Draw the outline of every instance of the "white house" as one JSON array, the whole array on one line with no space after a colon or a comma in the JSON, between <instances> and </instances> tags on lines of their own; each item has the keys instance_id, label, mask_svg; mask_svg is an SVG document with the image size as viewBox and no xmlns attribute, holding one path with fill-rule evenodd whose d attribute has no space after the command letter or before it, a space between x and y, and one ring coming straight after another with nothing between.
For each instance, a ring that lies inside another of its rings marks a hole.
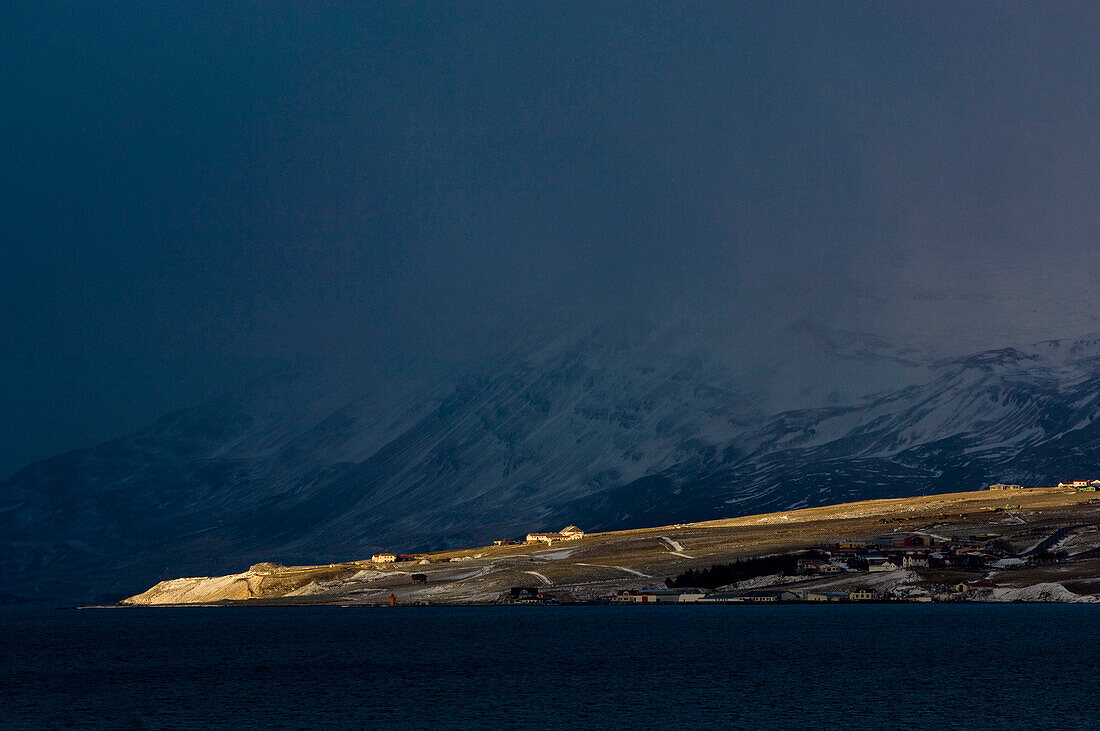
<instances>
[{"instance_id":1,"label":"white house","mask_svg":"<svg viewBox=\"0 0 1100 731\"><path fill-rule=\"evenodd\" d=\"M526 542L531 543L544 542L551 545L554 541L568 540L576 540L584 537L584 532L575 525L570 525L556 533L529 533L526 537Z\"/></svg>"},{"instance_id":2,"label":"white house","mask_svg":"<svg viewBox=\"0 0 1100 731\"><path fill-rule=\"evenodd\" d=\"M902 567L906 569L919 568L929 568L929 558L925 555L914 554L916 555L907 555L903 557L902 563Z\"/></svg>"},{"instance_id":3,"label":"white house","mask_svg":"<svg viewBox=\"0 0 1100 731\"><path fill-rule=\"evenodd\" d=\"M559 532L562 537L568 540L571 540L583 538L585 534L583 530L574 525L569 525Z\"/></svg>"},{"instance_id":4,"label":"white house","mask_svg":"<svg viewBox=\"0 0 1100 731\"><path fill-rule=\"evenodd\" d=\"M868 572L885 572L897 570L900 568L896 565L888 561L872 561L868 560Z\"/></svg>"}]
</instances>

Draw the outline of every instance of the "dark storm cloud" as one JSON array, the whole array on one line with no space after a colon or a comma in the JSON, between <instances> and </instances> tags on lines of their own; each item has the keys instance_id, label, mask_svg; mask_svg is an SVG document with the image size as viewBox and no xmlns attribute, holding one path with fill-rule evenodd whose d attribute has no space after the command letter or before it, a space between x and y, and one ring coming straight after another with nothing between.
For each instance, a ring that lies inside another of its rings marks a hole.
<instances>
[{"instance_id":1,"label":"dark storm cloud","mask_svg":"<svg viewBox=\"0 0 1100 731\"><path fill-rule=\"evenodd\" d=\"M781 328L809 317L930 343L982 332L992 341L1066 332L1090 322L1097 222L1098 13L1091 4L974 4L946 7L892 3L371 4L354 10L294 3L144 4L11 4L3 12L5 265L0 271L5 467L114 433L234 385L271 362L306 357L369 359L384 351L447 353L611 313L677 313L720 328ZM1068 286L1083 291L1072 306L1051 293Z\"/></svg>"}]
</instances>

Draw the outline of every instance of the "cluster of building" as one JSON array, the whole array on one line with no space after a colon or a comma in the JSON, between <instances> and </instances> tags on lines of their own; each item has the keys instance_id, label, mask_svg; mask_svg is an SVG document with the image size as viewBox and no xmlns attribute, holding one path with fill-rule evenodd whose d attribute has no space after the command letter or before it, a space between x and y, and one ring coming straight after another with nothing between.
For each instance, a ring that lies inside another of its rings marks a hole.
<instances>
[{"instance_id":1,"label":"cluster of building","mask_svg":"<svg viewBox=\"0 0 1100 731\"><path fill-rule=\"evenodd\" d=\"M617 604L681 604L685 603L708 604L799 602L842 602L881 601L885 599L884 595L867 588L860 587L841 591L825 591L803 588L794 589L758 590L735 592L719 592L709 593L699 589L633 590L621 590L609 598L609 602Z\"/></svg>"},{"instance_id":2,"label":"cluster of building","mask_svg":"<svg viewBox=\"0 0 1100 731\"><path fill-rule=\"evenodd\" d=\"M848 574L873 573L906 569L934 569L979 570L993 567L1006 568L1008 562L1024 562L1020 559L1011 557L1007 547L994 545L1002 537L994 534L942 537L924 533L882 535L865 542L838 542L824 546L809 557L797 561L796 574L808 580ZM793 602L946 601L965 599L967 593L995 586L989 581L963 582L934 595L927 592L910 590L882 592L859 586L833 590L821 587L786 586L755 590L710 592L695 588L674 589L622 590L605 599L615 604L750 603Z\"/></svg>"},{"instance_id":3,"label":"cluster of building","mask_svg":"<svg viewBox=\"0 0 1100 731\"><path fill-rule=\"evenodd\" d=\"M1068 488L1075 489L1080 492L1095 492L1100 490L1100 480L1094 479L1090 480L1086 479L1058 482L1057 487L1065 489ZM1012 491L1030 489L1018 484L1011 484L997 483L989 486L989 490L998 491Z\"/></svg>"},{"instance_id":4,"label":"cluster of building","mask_svg":"<svg viewBox=\"0 0 1100 731\"><path fill-rule=\"evenodd\" d=\"M852 587L834 590L808 587L781 587L740 591L709 591L697 588L663 589L625 589L603 598L602 602L614 604L673 605L808 603L900 602L966 601L976 593L997 588L995 583L985 580L956 583L936 593L921 589L881 592L868 587ZM535 587L513 587L506 596L506 602L514 604L539 605L560 603L559 597Z\"/></svg>"},{"instance_id":5,"label":"cluster of building","mask_svg":"<svg viewBox=\"0 0 1100 731\"><path fill-rule=\"evenodd\" d=\"M765 604L786 602L819 603L837 603L898 601L923 603L937 601L966 601L969 595L998 588L994 582L980 580L958 583L939 593L930 593L920 590L905 593L881 592L865 587L829 591L811 588L783 588L733 592L715 592L709 593L699 589L635 590L622 590L606 600L615 604ZM541 603L533 598L529 603Z\"/></svg>"},{"instance_id":6,"label":"cluster of building","mask_svg":"<svg viewBox=\"0 0 1100 731\"><path fill-rule=\"evenodd\" d=\"M555 542L567 540L577 540L583 538L585 535L584 531L574 525L570 525L557 532L533 533L529 533L523 541L506 538L493 541L495 546L504 546L515 545L525 543L529 544L544 543L549 545Z\"/></svg>"},{"instance_id":7,"label":"cluster of building","mask_svg":"<svg viewBox=\"0 0 1100 731\"><path fill-rule=\"evenodd\" d=\"M924 533L911 533L906 535L890 534L876 537L869 542L839 542L825 546L821 551L826 559L803 560L798 562L798 574L817 575L863 572L873 573L906 569L945 569L978 570L1007 559L1008 552L997 545L1002 536L994 534L984 534L943 538Z\"/></svg>"},{"instance_id":8,"label":"cluster of building","mask_svg":"<svg viewBox=\"0 0 1100 731\"><path fill-rule=\"evenodd\" d=\"M511 539L500 539L494 541L494 545L499 546L516 545L522 543L532 544L545 543L549 545L559 541L578 540L585 536L585 532L575 525L569 525L559 531L552 533L528 533L524 542ZM372 562L381 564L408 561L421 561L421 563L428 563L421 556L386 552L374 554L371 558ZM470 557L465 556L449 559L453 561L469 560Z\"/></svg>"},{"instance_id":9,"label":"cluster of building","mask_svg":"<svg viewBox=\"0 0 1100 731\"><path fill-rule=\"evenodd\" d=\"M1057 487L1064 488L1073 488L1080 492L1096 492L1100 487L1100 480L1075 480L1070 482L1060 482Z\"/></svg>"}]
</instances>

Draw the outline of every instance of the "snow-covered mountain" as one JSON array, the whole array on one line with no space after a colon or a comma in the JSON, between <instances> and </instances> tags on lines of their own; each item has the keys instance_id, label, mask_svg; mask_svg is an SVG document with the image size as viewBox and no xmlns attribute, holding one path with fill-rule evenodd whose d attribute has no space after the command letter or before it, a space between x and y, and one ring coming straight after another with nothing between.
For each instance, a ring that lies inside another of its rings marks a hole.
<instances>
[{"instance_id":1,"label":"snow-covered mountain","mask_svg":"<svg viewBox=\"0 0 1100 731\"><path fill-rule=\"evenodd\" d=\"M879 342L830 333L810 338L805 322L796 329L792 348L770 350L752 367L731 368L721 356L692 347L669 331L629 333L605 326L511 353L462 374L444 370L381 379L304 373L273 379L206 406L171 414L139 433L28 466L0 484L0 540L4 553L0 592L81 599L139 590L164 577L227 573L262 560L317 563L366 555L383 548L409 550L474 543L575 522L590 530L662 524L869 498L979 488L993 479L1037 483L1096 473L1100 455L1100 337L1048 342L920 365L915 356Z\"/></svg>"}]
</instances>

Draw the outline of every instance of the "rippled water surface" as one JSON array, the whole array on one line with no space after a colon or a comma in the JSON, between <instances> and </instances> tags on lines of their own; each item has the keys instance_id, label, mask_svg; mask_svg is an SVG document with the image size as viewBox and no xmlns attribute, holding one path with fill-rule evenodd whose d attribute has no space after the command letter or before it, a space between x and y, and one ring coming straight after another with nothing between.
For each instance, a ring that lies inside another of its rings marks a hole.
<instances>
[{"instance_id":1,"label":"rippled water surface","mask_svg":"<svg viewBox=\"0 0 1100 731\"><path fill-rule=\"evenodd\" d=\"M804 606L392 608L224 608L93 610L2 609L0 617L0 723L17 728L80 726L139 728L239 726L511 727L546 724L716 728L774 726L797 728L823 724L851 728L937 723L964 728L1098 728L1100 609L1087 606L1029 605L912 605Z\"/></svg>"}]
</instances>

